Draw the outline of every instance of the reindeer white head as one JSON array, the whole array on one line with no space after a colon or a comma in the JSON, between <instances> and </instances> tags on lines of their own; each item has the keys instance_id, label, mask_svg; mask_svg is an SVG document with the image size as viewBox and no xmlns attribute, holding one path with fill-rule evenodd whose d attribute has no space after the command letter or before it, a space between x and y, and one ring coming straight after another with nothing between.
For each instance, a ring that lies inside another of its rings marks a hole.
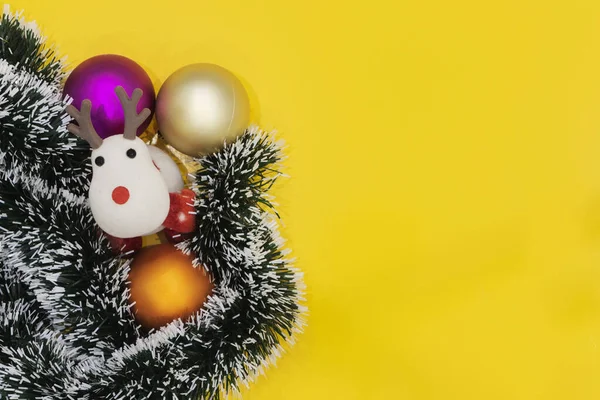
<instances>
[{"instance_id":1,"label":"reindeer white head","mask_svg":"<svg viewBox=\"0 0 600 400\"><path fill-rule=\"evenodd\" d=\"M165 182L153 160L146 144L136 136L136 130L150 114L150 110L146 108L138 114L136 108L142 94L142 89L135 89L130 99L124 89L118 86L116 92L125 113L125 124L123 134L111 136L103 140L94 129L91 119L91 101L83 100L80 111L70 104L66 111L77 121L78 125L70 124L68 130L88 142L93 150L91 155L93 170L93 174L89 192L89 201L92 213L97 223L103 231L117 238L131 238L145 235L159 231L168 214L170 205L169 191Z\"/></svg>"}]
</instances>

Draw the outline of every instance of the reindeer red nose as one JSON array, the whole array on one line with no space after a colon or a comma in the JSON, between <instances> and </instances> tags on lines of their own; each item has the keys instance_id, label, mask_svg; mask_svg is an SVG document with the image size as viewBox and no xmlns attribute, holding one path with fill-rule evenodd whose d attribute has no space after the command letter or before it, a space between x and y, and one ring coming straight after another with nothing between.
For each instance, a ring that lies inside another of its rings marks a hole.
<instances>
[{"instance_id":1,"label":"reindeer red nose","mask_svg":"<svg viewBox=\"0 0 600 400\"><path fill-rule=\"evenodd\" d=\"M124 204L128 201L130 196L129 192L127 188L122 186L118 186L113 190L112 194L112 198L114 202L120 205Z\"/></svg>"}]
</instances>

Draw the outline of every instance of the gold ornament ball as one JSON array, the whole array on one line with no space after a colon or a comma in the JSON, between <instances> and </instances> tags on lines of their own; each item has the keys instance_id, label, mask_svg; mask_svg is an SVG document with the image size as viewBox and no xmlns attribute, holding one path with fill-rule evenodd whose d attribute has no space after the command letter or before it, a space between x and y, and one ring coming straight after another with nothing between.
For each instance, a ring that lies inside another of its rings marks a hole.
<instances>
[{"instance_id":1,"label":"gold ornament ball","mask_svg":"<svg viewBox=\"0 0 600 400\"><path fill-rule=\"evenodd\" d=\"M250 116L250 104L248 95L242 83L229 71L217 65L202 63L189 65L178 70L168 77L160 89L156 100L156 116L159 129L166 141L178 151L191 156L204 155L215 151L222 147L225 141L231 141L243 132L248 125Z\"/></svg>"},{"instance_id":2,"label":"gold ornament ball","mask_svg":"<svg viewBox=\"0 0 600 400\"><path fill-rule=\"evenodd\" d=\"M195 268L192 263L192 257L184 254L171 244L162 244L154 246L142 248L133 260L129 274L130 290L130 300L133 304L134 315L140 324L147 329L159 328L178 318L184 320L200 309L212 291L213 286L203 268Z\"/></svg>"}]
</instances>

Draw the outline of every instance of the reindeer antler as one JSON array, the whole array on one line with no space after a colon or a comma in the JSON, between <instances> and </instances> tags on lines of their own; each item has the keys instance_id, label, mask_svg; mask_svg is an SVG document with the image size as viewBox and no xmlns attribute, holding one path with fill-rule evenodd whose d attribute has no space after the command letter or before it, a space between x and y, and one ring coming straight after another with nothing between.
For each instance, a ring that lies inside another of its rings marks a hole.
<instances>
[{"instance_id":1,"label":"reindeer antler","mask_svg":"<svg viewBox=\"0 0 600 400\"><path fill-rule=\"evenodd\" d=\"M86 99L82 101L80 112L74 105L68 105L66 109L67 113L76 120L79 126L71 123L67 127L68 131L87 141L93 149L99 148L102 144L103 140L97 133L94 128L91 119L91 101Z\"/></svg>"},{"instance_id":2,"label":"reindeer antler","mask_svg":"<svg viewBox=\"0 0 600 400\"><path fill-rule=\"evenodd\" d=\"M145 107L138 115L137 110L137 105L143 94L142 89L136 88L133 92L130 99L122 86L118 86L115 91L120 101L124 111L124 117L125 123L123 137L126 139L132 140L136 138L136 133L138 128L148 117L151 113L149 109Z\"/></svg>"}]
</instances>

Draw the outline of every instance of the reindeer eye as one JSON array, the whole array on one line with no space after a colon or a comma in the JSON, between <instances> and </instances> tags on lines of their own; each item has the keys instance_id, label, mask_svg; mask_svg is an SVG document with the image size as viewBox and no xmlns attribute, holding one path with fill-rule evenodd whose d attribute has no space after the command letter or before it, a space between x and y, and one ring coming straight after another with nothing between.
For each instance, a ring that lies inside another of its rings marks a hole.
<instances>
[{"instance_id":1,"label":"reindeer eye","mask_svg":"<svg viewBox=\"0 0 600 400\"><path fill-rule=\"evenodd\" d=\"M131 149L127 150L126 155L130 158L132 159L136 157L136 151L134 149L130 148Z\"/></svg>"},{"instance_id":2,"label":"reindeer eye","mask_svg":"<svg viewBox=\"0 0 600 400\"><path fill-rule=\"evenodd\" d=\"M98 166L102 166L105 162L105 161L104 157L100 156L99 156L95 158L95 164Z\"/></svg>"}]
</instances>

